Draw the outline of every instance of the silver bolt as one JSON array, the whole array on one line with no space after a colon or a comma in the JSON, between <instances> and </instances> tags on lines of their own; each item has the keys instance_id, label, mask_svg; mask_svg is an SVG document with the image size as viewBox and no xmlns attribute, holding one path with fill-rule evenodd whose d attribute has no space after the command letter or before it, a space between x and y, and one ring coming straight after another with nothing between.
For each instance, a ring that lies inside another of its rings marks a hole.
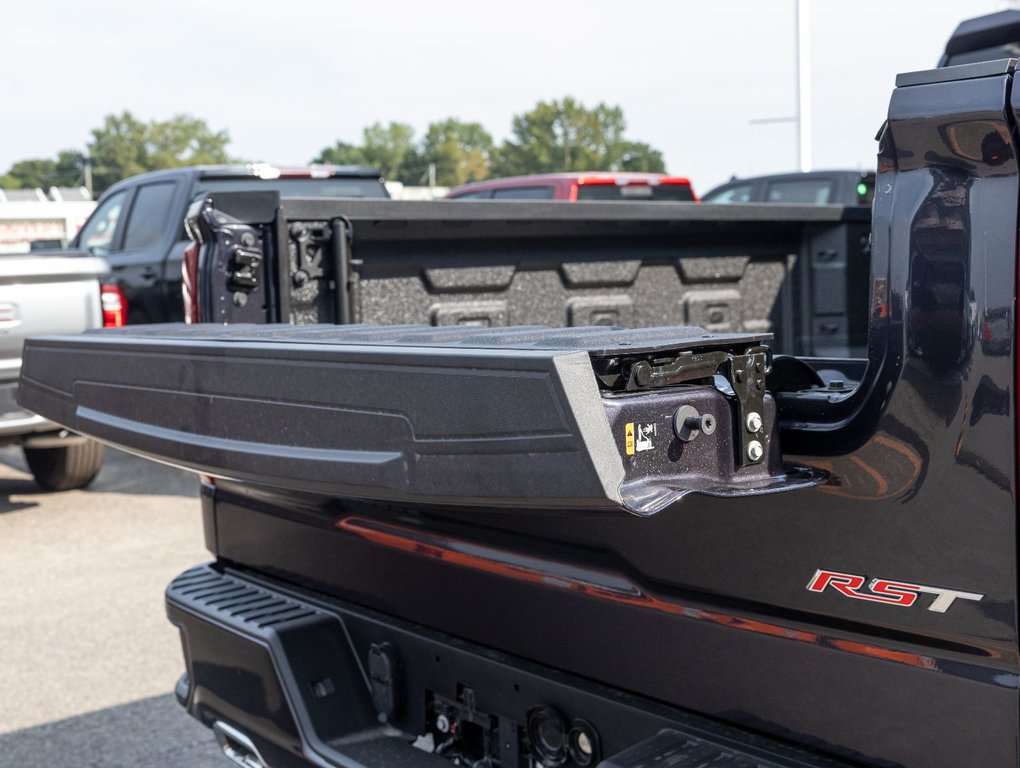
<instances>
[{"instance_id":1,"label":"silver bolt","mask_svg":"<svg viewBox=\"0 0 1020 768\"><path fill-rule=\"evenodd\" d=\"M752 412L747 415L745 423L747 431L750 433L757 433L762 427L762 419L759 413L755 412Z\"/></svg>"},{"instance_id":2,"label":"silver bolt","mask_svg":"<svg viewBox=\"0 0 1020 768\"><path fill-rule=\"evenodd\" d=\"M445 714L439 714L436 719L436 727L439 732L444 734L450 731L451 724L448 718Z\"/></svg>"},{"instance_id":3,"label":"silver bolt","mask_svg":"<svg viewBox=\"0 0 1020 768\"><path fill-rule=\"evenodd\" d=\"M762 444L758 440L754 440L749 443L747 450L748 456L752 462L756 462L762 458L764 451Z\"/></svg>"},{"instance_id":4,"label":"silver bolt","mask_svg":"<svg viewBox=\"0 0 1020 768\"><path fill-rule=\"evenodd\" d=\"M594 750L589 737L588 734L583 731L579 731L576 740L576 745L581 754L587 756L591 756Z\"/></svg>"}]
</instances>

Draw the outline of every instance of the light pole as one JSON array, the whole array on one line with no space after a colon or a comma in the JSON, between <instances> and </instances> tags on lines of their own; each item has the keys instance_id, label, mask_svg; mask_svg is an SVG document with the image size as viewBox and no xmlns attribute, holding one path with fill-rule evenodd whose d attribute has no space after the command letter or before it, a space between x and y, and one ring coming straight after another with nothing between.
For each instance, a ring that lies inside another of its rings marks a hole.
<instances>
[{"instance_id":1,"label":"light pole","mask_svg":"<svg viewBox=\"0 0 1020 768\"><path fill-rule=\"evenodd\" d=\"M796 107L794 116L750 119L749 124L753 125L783 123L797 123L797 151L799 170L803 172L810 171L812 166L811 139L811 109L809 0L794 0L795 30L795 59L796 75L795 79Z\"/></svg>"},{"instance_id":2,"label":"light pole","mask_svg":"<svg viewBox=\"0 0 1020 768\"><path fill-rule=\"evenodd\" d=\"M795 0L796 26L796 52L797 74L796 80L797 102L798 153L800 170L804 172L810 171L812 166L811 125L810 35L809 0Z\"/></svg>"},{"instance_id":3,"label":"light pole","mask_svg":"<svg viewBox=\"0 0 1020 768\"><path fill-rule=\"evenodd\" d=\"M84 157L84 164L83 172L84 176L84 184L91 199L93 196L93 178L92 173L93 169L91 157Z\"/></svg>"}]
</instances>

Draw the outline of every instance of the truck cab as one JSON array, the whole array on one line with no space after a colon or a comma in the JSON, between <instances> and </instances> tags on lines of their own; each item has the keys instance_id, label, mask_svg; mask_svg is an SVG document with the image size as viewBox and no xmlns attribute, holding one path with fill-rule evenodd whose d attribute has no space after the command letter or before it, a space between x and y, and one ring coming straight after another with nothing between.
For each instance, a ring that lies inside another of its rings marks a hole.
<instances>
[{"instance_id":1,"label":"truck cab","mask_svg":"<svg viewBox=\"0 0 1020 768\"><path fill-rule=\"evenodd\" d=\"M461 185L450 190L444 199L451 200L544 200L573 202L586 200L623 201L692 202L698 199L688 178L663 174L634 172L574 172L525 175L490 179Z\"/></svg>"}]
</instances>

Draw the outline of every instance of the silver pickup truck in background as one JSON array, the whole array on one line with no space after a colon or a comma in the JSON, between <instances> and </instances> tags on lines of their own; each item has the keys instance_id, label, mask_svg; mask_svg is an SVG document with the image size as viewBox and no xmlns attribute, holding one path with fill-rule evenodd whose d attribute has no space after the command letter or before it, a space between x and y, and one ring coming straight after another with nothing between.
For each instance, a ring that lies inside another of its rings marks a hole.
<instances>
[{"instance_id":1,"label":"silver pickup truck in background","mask_svg":"<svg viewBox=\"0 0 1020 768\"><path fill-rule=\"evenodd\" d=\"M99 472L103 459L103 446L71 432L19 406L15 400L21 364L23 342L27 337L40 334L78 332L105 325L122 325L125 314L122 297L116 287L101 285L100 278L110 271L104 260L92 257L32 255L0 257L0 445L21 444L29 467L37 483L47 490L67 490L87 486Z\"/></svg>"}]
</instances>

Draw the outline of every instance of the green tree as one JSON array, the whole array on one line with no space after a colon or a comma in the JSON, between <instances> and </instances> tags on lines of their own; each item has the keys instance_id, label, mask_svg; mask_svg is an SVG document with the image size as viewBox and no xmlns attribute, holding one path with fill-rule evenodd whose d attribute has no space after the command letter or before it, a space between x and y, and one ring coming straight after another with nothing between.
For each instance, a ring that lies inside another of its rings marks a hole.
<instances>
[{"instance_id":1,"label":"green tree","mask_svg":"<svg viewBox=\"0 0 1020 768\"><path fill-rule=\"evenodd\" d=\"M126 111L119 115L107 115L100 127L92 129L92 139L87 146L93 169L93 186L97 195L109 186L123 178L151 170L147 160L146 143L147 125Z\"/></svg>"},{"instance_id":2,"label":"green tree","mask_svg":"<svg viewBox=\"0 0 1020 768\"><path fill-rule=\"evenodd\" d=\"M45 190L52 186L73 186L82 182L83 159L82 153L72 150L62 150L56 159L30 159L14 163L5 175L0 178L0 187L11 189L18 188L41 188Z\"/></svg>"},{"instance_id":3,"label":"green tree","mask_svg":"<svg viewBox=\"0 0 1020 768\"><path fill-rule=\"evenodd\" d=\"M13 164L3 178L2 187L9 189L31 188L40 187L45 189L52 185L52 180L56 174L56 164L55 160L39 158L20 161Z\"/></svg>"},{"instance_id":4,"label":"green tree","mask_svg":"<svg viewBox=\"0 0 1020 768\"><path fill-rule=\"evenodd\" d=\"M92 130L92 139L87 148L93 165L94 187L97 193L123 178L143 172L188 165L225 163L230 161L226 149L229 139L227 131L213 132L203 120L185 115L178 115L167 120L144 123L127 111L117 115L108 115L101 126Z\"/></svg>"},{"instance_id":5,"label":"green tree","mask_svg":"<svg viewBox=\"0 0 1020 768\"><path fill-rule=\"evenodd\" d=\"M396 179L400 176L401 168L413 151L414 132L410 125L394 122L384 126L380 123L376 123L364 129L364 139L363 150L366 163L378 169L385 178Z\"/></svg>"},{"instance_id":6,"label":"green tree","mask_svg":"<svg viewBox=\"0 0 1020 768\"><path fill-rule=\"evenodd\" d=\"M624 138L626 124L622 108L601 103L590 109L570 96L558 101L540 102L530 111L514 117L511 132L513 137L502 144L494 164L494 174L500 176L563 171L624 170L627 165L640 165L643 169L663 171L661 154L647 145L629 141Z\"/></svg>"},{"instance_id":7,"label":"green tree","mask_svg":"<svg viewBox=\"0 0 1020 768\"><path fill-rule=\"evenodd\" d=\"M430 166L435 166L435 182L440 186L453 186L486 178L490 175L490 164L494 149L493 137L478 123L468 123L452 118L430 124L423 139L414 154L413 159L406 162L405 183L420 184L427 178Z\"/></svg>"},{"instance_id":8,"label":"green tree","mask_svg":"<svg viewBox=\"0 0 1020 768\"><path fill-rule=\"evenodd\" d=\"M312 162L355 165L366 165L375 168L387 179L402 179L402 168L407 161L414 157L413 128L403 123L391 122L386 125L377 122L363 130L363 142L359 147L339 140L334 146L325 148L314 158Z\"/></svg>"},{"instance_id":9,"label":"green tree","mask_svg":"<svg viewBox=\"0 0 1020 768\"><path fill-rule=\"evenodd\" d=\"M325 148L310 162L317 163L344 165L366 165L364 153L361 147L355 146L338 140L334 146Z\"/></svg>"},{"instance_id":10,"label":"green tree","mask_svg":"<svg viewBox=\"0 0 1020 768\"><path fill-rule=\"evenodd\" d=\"M167 168L188 165L216 164L229 162L229 157L225 149L229 143L229 135L227 131L213 132L203 120L183 114L179 114L166 121L154 122L148 126L147 139L147 163L154 168Z\"/></svg>"},{"instance_id":11,"label":"green tree","mask_svg":"<svg viewBox=\"0 0 1020 768\"><path fill-rule=\"evenodd\" d=\"M655 149L646 143L636 142L624 142L621 147L622 153L619 159L619 170L638 172L651 172L664 173L666 169L661 151Z\"/></svg>"}]
</instances>

